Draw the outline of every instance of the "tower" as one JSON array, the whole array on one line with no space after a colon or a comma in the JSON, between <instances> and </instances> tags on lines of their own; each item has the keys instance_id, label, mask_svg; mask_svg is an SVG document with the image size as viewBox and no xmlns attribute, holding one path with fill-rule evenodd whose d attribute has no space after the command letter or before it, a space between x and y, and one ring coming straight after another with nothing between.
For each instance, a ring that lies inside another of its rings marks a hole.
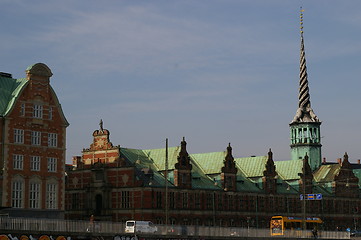
<instances>
[{"instance_id":1,"label":"tower","mask_svg":"<svg viewBox=\"0 0 361 240\"><path fill-rule=\"evenodd\" d=\"M291 159L294 160L303 159L307 154L309 158L309 163L312 170L313 171L321 165L321 146L320 127L321 123L320 121L313 111L311 107L310 97L308 83L306 63L305 55L303 31L303 10L301 9L300 19L301 21L301 37L300 60L300 68L299 91L299 100L297 112L294 118L290 124L291 152Z\"/></svg>"}]
</instances>

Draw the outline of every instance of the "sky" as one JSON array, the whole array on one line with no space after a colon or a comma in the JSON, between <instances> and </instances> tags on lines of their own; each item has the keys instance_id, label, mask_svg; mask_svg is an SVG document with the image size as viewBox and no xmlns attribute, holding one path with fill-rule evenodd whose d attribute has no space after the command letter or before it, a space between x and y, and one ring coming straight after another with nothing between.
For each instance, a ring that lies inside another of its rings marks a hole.
<instances>
[{"instance_id":1,"label":"sky","mask_svg":"<svg viewBox=\"0 0 361 240\"><path fill-rule=\"evenodd\" d=\"M105 129L110 130L110 139L114 146L141 149L164 148L167 137L171 146L178 146L185 136L188 153L199 153L224 151L230 142L234 157L263 156L272 148L274 160L290 160L289 124L295 115L298 105L298 91L300 44L300 6L304 9L304 32L306 60L312 108L321 121L322 156L333 163L347 152L351 163L361 158L361 142L359 137L361 130L361 80L361 1L297 0L148 0L126 1L64 0L60 1L38 0L0 0L1 13L0 18L0 46L1 52L0 71L10 73L16 78L24 78L26 67L39 62L44 63L54 72L50 82L56 93L68 122L66 162L70 163L72 156L81 155L82 150L91 145L93 131L99 129L99 121L103 120Z\"/></svg>"}]
</instances>

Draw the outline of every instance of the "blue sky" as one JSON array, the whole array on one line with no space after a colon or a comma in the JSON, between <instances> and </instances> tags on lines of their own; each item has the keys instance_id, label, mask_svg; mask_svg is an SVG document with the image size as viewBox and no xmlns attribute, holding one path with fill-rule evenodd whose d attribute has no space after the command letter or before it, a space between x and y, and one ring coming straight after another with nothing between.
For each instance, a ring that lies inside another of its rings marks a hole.
<instances>
[{"instance_id":1,"label":"blue sky","mask_svg":"<svg viewBox=\"0 0 361 240\"><path fill-rule=\"evenodd\" d=\"M0 22L1 35L0 42L1 54L0 71L12 73L14 78L25 77L25 69L34 63L43 62L52 69L51 83L56 92L70 125L67 130L67 162L91 144L93 131L99 128L99 120L103 119L104 127L110 131L112 144L130 148L148 149L164 147L168 137L170 146L179 145L183 136L187 139L188 153L196 153L224 151L230 141L236 158L267 154L269 147L273 150L275 160L290 160L289 125L297 109L298 99L299 53L300 46L299 15L300 5L304 10L304 32L308 75L312 107L321 121L322 154L329 161L334 161L348 151L351 163L361 158L360 132L361 74L361 0L342 1L236 0L209 0L95 1L0 0L1 9Z\"/></svg>"}]
</instances>

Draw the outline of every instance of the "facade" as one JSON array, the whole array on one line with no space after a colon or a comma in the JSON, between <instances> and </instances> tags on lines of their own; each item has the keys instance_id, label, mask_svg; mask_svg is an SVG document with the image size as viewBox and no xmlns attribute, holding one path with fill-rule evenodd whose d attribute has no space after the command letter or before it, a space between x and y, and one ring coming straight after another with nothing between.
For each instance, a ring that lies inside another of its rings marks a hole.
<instances>
[{"instance_id":1,"label":"facade","mask_svg":"<svg viewBox=\"0 0 361 240\"><path fill-rule=\"evenodd\" d=\"M0 176L0 194L1 214L8 214L12 216L60 218L64 218L64 200L65 190L64 183L65 161L66 131L67 123L56 95L50 84L51 71L44 63L38 63L26 68L26 78L13 79L11 74L0 73L0 111L1 115L0 122L0 139L0 145L1 149L0 162L1 171Z\"/></svg>"},{"instance_id":2,"label":"facade","mask_svg":"<svg viewBox=\"0 0 361 240\"><path fill-rule=\"evenodd\" d=\"M320 217L324 222L324 229L349 228L360 229L361 205L360 195L361 163L351 164L346 152L343 158L331 163L321 157L320 121L311 108L306 65L303 34L301 31L301 43L299 105L294 118L290 123L291 149L291 159L287 161L275 161L271 149L263 156L237 158L233 157L231 144L225 147L225 151L195 154L188 154L185 138L180 142L180 146L146 150L126 148L113 145L110 140L110 131L103 128L102 121L99 129L93 132L93 142L88 149L84 149L81 156L74 157L72 166L68 166L66 184L66 219L88 219L93 214L97 220L118 221L124 222L131 219L138 220L148 220L160 224L253 227L268 227L271 216L278 215L301 217Z\"/></svg>"}]
</instances>

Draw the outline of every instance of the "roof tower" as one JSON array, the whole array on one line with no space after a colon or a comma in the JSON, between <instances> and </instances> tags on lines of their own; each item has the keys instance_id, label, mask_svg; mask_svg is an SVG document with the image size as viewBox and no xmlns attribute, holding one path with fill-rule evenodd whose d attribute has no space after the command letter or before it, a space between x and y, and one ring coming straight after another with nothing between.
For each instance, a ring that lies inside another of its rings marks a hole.
<instances>
[{"instance_id":1,"label":"roof tower","mask_svg":"<svg viewBox=\"0 0 361 240\"><path fill-rule=\"evenodd\" d=\"M300 60L299 86L298 107L295 117L290 124L291 148L291 156L292 160L296 160L303 159L307 154L309 157L309 163L312 170L316 170L321 164L321 146L320 127L321 123L311 107L310 97L308 83L308 79L305 55L303 28L303 10L301 7L300 18L301 37Z\"/></svg>"}]
</instances>

